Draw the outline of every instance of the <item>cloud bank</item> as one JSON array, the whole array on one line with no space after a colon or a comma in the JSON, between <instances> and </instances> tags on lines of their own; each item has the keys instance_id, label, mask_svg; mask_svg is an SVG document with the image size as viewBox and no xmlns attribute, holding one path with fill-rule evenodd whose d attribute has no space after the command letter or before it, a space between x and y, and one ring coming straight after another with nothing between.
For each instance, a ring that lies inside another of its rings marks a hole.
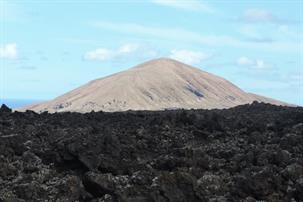
<instances>
[{"instance_id":1,"label":"cloud bank","mask_svg":"<svg viewBox=\"0 0 303 202\"><path fill-rule=\"evenodd\" d=\"M125 44L116 49L100 48L86 52L84 55L84 59L87 60L94 60L103 61L115 59L121 59L129 57L142 58L150 58L158 56L156 51L144 46L138 44L134 44L128 43L130 44Z\"/></svg>"},{"instance_id":2,"label":"cloud bank","mask_svg":"<svg viewBox=\"0 0 303 202\"><path fill-rule=\"evenodd\" d=\"M282 24L290 24L296 23L300 22L296 20L287 19L279 17L275 15L271 12L267 10L263 9L258 9L253 8L245 10L242 16L240 16L238 20L247 23L263 23Z\"/></svg>"},{"instance_id":3,"label":"cloud bank","mask_svg":"<svg viewBox=\"0 0 303 202\"><path fill-rule=\"evenodd\" d=\"M158 5L170 7L186 10L191 11L200 11L210 13L214 12L213 8L212 8L204 2L196 0L186 0L188 1L182 0L152 0L151 2Z\"/></svg>"},{"instance_id":4,"label":"cloud bank","mask_svg":"<svg viewBox=\"0 0 303 202\"><path fill-rule=\"evenodd\" d=\"M297 52L301 50L302 45L303 45L301 41L297 42L287 41L273 41L270 43L261 43L258 41L252 41L242 40L232 36L224 35L204 35L197 32L187 30L178 28L158 27L132 23L119 23L103 21L97 21L89 24L93 27L101 29L130 34L135 35L140 35L148 37L152 37L160 39L164 39L172 41L184 42L189 43L196 43L211 46L216 46L220 47L225 46L254 49L261 50L265 50L275 52L279 51L282 52Z\"/></svg>"},{"instance_id":5,"label":"cloud bank","mask_svg":"<svg viewBox=\"0 0 303 202\"><path fill-rule=\"evenodd\" d=\"M193 65L194 64L198 64L205 60L210 58L212 55L199 51L181 50L172 50L170 55L168 57L179 61L184 62L184 63Z\"/></svg>"},{"instance_id":6,"label":"cloud bank","mask_svg":"<svg viewBox=\"0 0 303 202\"><path fill-rule=\"evenodd\" d=\"M17 45L16 43L8 43L10 44L6 44L0 47L0 58L5 59L16 59L18 58L18 54Z\"/></svg>"},{"instance_id":7,"label":"cloud bank","mask_svg":"<svg viewBox=\"0 0 303 202\"><path fill-rule=\"evenodd\" d=\"M243 66L253 68L259 69L263 69L272 67L273 66L269 64L264 61L265 60L259 59L252 59L245 56L244 56L237 58L236 64L239 66Z\"/></svg>"}]
</instances>

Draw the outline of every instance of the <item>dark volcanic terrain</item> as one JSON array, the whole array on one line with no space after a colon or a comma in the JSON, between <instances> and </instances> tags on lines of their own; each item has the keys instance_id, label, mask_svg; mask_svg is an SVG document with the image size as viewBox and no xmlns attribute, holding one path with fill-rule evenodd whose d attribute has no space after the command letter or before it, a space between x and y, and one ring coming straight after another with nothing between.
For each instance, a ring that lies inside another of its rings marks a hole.
<instances>
[{"instance_id":1,"label":"dark volcanic terrain","mask_svg":"<svg viewBox=\"0 0 303 202\"><path fill-rule=\"evenodd\" d=\"M13 112L4 106L0 110L0 201L92 201L165 202L210 201L214 202L235 201L253 202L262 200L275 202L280 201L303 201L303 107L281 107L268 104L253 103L252 105L244 105L224 110L183 110L151 112L143 111L117 112L113 113L93 112L84 114L67 112L51 114L45 112L40 114L31 111L23 112Z\"/></svg>"}]
</instances>

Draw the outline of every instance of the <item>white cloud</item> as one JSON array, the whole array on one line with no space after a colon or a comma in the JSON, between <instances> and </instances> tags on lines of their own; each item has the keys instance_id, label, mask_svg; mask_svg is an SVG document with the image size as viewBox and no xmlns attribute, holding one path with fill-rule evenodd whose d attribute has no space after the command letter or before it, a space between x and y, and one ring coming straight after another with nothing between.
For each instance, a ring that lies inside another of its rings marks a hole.
<instances>
[{"instance_id":1,"label":"white cloud","mask_svg":"<svg viewBox=\"0 0 303 202\"><path fill-rule=\"evenodd\" d=\"M85 59L88 60L106 60L112 58L114 54L111 50L103 48L100 48L96 49L92 51L87 52L84 56Z\"/></svg>"},{"instance_id":2,"label":"white cloud","mask_svg":"<svg viewBox=\"0 0 303 202\"><path fill-rule=\"evenodd\" d=\"M130 23L116 23L101 21L91 23L92 26L97 28L106 29L119 32L150 36L155 37L168 39L173 40L192 41L210 45L227 44L234 44L239 42L232 37L226 36L206 35L202 35L198 33L177 28L172 28L154 27L146 26L138 24Z\"/></svg>"},{"instance_id":3,"label":"white cloud","mask_svg":"<svg viewBox=\"0 0 303 202\"><path fill-rule=\"evenodd\" d=\"M116 49L98 48L94 50L88 52L84 54L84 59L89 60L97 60L104 61L108 60L126 58L124 57L149 58L154 57L158 54L157 53L156 51L144 46L137 44L125 44Z\"/></svg>"},{"instance_id":4,"label":"white cloud","mask_svg":"<svg viewBox=\"0 0 303 202\"><path fill-rule=\"evenodd\" d=\"M253 38L260 38L260 36L259 32L257 32L256 28L250 25L244 25L246 26L242 26L239 30L240 33L248 37Z\"/></svg>"},{"instance_id":5,"label":"white cloud","mask_svg":"<svg viewBox=\"0 0 303 202\"><path fill-rule=\"evenodd\" d=\"M18 57L18 52L16 43L9 43L11 44L6 44L0 47L0 58L7 59L17 59Z\"/></svg>"},{"instance_id":6,"label":"white cloud","mask_svg":"<svg viewBox=\"0 0 303 202\"><path fill-rule=\"evenodd\" d=\"M254 23L255 22L272 22L276 19L275 18L272 13L266 10L256 9L249 9L244 12L244 16L243 16L245 21Z\"/></svg>"},{"instance_id":7,"label":"white cloud","mask_svg":"<svg viewBox=\"0 0 303 202\"><path fill-rule=\"evenodd\" d=\"M272 65L270 65L266 63L262 60L260 59L256 59L255 64L255 68L263 69L264 68L268 68Z\"/></svg>"},{"instance_id":8,"label":"white cloud","mask_svg":"<svg viewBox=\"0 0 303 202\"><path fill-rule=\"evenodd\" d=\"M242 66L251 67L249 68L263 69L272 67L273 66L269 64L264 61L265 60L259 59L251 59L245 56L241 56L243 57L239 57L236 62L237 65Z\"/></svg>"},{"instance_id":9,"label":"white cloud","mask_svg":"<svg viewBox=\"0 0 303 202\"><path fill-rule=\"evenodd\" d=\"M170 55L169 56L170 58L175 59L179 61L181 61L187 64L196 64L200 63L205 60L211 57L211 55L203 52L198 51L182 50L172 50Z\"/></svg>"},{"instance_id":10,"label":"white cloud","mask_svg":"<svg viewBox=\"0 0 303 202\"><path fill-rule=\"evenodd\" d=\"M249 9L245 11L244 11L243 15L239 18L237 19L239 20L248 23L263 23L282 24L291 24L298 23L301 21L299 20L295 20L283 18L280 17L275 15L271 12L267 10L261 9Z\"/></svg>"},{"instance_id":11,"label":"white cloud","mask_svg":"<svg viewBox=\"0 0 303 202\"><path fill-rule=\"evenodd\" d=\"M164 6L176 8L181 9L192 11L201 11L210 13L214 12L213 8L212 8L204 2L196 0L152 0L151 2L159 5Z\"/></svg>"},{"instance_id":12,"label":"white cloud","mask_svg":"<svg viewBox=\"0 0 303 202\"><path fill-rule=\"evenodd\" d=\"M142 24L126 23L117 23L102 21L90 23L91 26L102 29L108 30L135 35L139 35L147 37L152 37L155 39L163 39L173 41L190 43L194 43L213 46L224 46L245 48L252 49L271 51L276 52L278 51L283 52L296 52L300 51L302 46L302 42L280 41L273 41L270 43L261 43L258 41L252 41L242 40L231 36L223 35L203 35L198 32L195 32L177 28L157 27L141 25Z\"/></svg>"},{"instance_id":13,"label":"white cloud","mask_svg":"<svg viewBox=\"0 0 303 202\"><path fill-rule=\"evenodd\" d=\"M243 56L243 57L238 58L237 60L237 64L239 65L250 66L254 64L254 61L248 58Z\"/></svg>"},{"instance_id":14,"label":"white cloud","mask_svg":"<svg viewBox=\"0 0 303 202\"><path fill-rule=\"evenodd\" d=\"M301 31L295 31L291 29L288 25L280 25L278 28L278 33L281 33L283 36L288 38L297 40L302 41L303 37L303 32Z\"/></svg>"},{"instance_id":15,"label":"white cloud","mask_svg":"<svg viewBox=\"0 0 303 202\"><path fill-rule=\"evenodd\" d=\"M89 60L104 61L113 60L111 61L117 60L134 58L139 59L153 59L160 56L157 51L149 47L137 44L133 44L125 44L121 46L116 49L100 48L90 51L84 54L84 59ZM200 63L205 60L210 58L213 55L203 52L199 51L183 50L185 49L179 50L174 49L170 51L168 57L176 60L181 61L187 64L196 64Z\"/></svg>"},{"instance_id":16,"label":"white cloud","mask_svg":"<svg viewBox=\"0 0 303 202\"><path fill-rule=\"evenodd\" d=\"M127 53L125 54L130 53L137 51L139 49L139 45L137 44L126 44L122 46L118 49L118 53L122 53L120 54Z\"/></svg>"},{"instance_id":17,"label":"white cloud","mask_svg":"<svg viewBox=\"0 0 303 202\"><path fill-rule=\"evenodd\" d=\"M250 25L245 25L240 28L239 32L249 40L251 41L258 42L273 42L274 40L270 37L264 35L265 33L268 34L267 32L263 31L261 30L263 29L258 29L257 27Z\"/></svg>"}]
</instances>

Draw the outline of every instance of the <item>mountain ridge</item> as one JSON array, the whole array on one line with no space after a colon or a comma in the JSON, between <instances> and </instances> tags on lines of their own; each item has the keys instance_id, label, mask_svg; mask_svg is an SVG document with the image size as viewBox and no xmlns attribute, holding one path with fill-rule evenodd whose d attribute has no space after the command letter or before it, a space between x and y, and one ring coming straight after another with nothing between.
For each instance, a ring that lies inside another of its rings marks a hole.
<instances>
[{"instance_id":1,"label":"mountain ridge","mask_svg":"<svg viewBox=\"0 0 303 202\"><path fill-rule=\"evenodd\" d=\"M47 111L52 112L74 111L77 112L104 111L148 110L159 110L181 108L188 109L193 108L200 109L227 108L249 103L256 101L280 105L289 105L280 101L254 94L245 92L234 84L223 78L204 71L175 60L166 58L160 58L145 62L127 70L104 77L93 80L50 101L25 107L19 110L27 109L39 112Z\"/></svg>"}]
</instances>

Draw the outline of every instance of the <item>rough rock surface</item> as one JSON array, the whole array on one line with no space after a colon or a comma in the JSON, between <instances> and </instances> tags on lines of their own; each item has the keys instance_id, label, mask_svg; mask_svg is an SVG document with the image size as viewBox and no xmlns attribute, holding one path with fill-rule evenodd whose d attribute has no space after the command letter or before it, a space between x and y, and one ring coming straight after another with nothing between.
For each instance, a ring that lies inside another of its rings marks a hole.
<instances>
[{"instance_id":1,"label":"rough rock surface","mask_svg":"<svg viewBox=\"0 0 303 202\"><path fill-rule=\"evenodd\" d=\"M119 201L140 202L150 202L154 201L165 202L210 201L214 202L237 201L253 202L258 201L298 201L303 201L303 107L280 107L267 104L254 103L224 110L181 110L154 112L134 111L114 113L94 112L85 114L73 113L38 114L31 111L23 112L14 112L3 106L0 110L0 201L70 201L115 202Z\"/></svg>"}]
</instances>

